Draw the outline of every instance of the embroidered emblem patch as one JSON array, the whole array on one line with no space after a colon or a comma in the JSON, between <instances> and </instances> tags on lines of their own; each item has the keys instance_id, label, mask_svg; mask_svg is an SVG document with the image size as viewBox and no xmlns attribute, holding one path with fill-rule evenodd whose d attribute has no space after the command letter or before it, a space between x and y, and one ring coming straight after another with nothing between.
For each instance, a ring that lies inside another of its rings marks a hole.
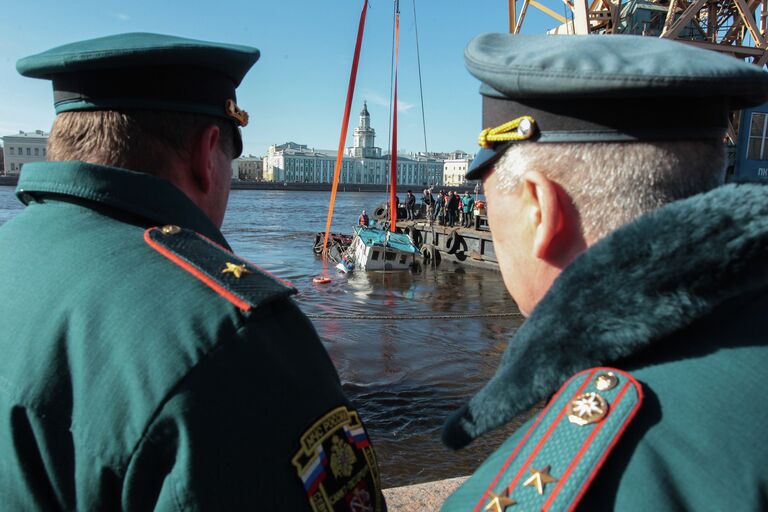
<instances>
[{"instance_id":1,"label":"embroidered emblem patch","mask_svg":"<svg viewBox=\"0 0 768 512\"><path fill-rule=\"evenodd\" d=\"M364 428L356 411L340 406L329 412L313 424L302 436L300 442L301 447L291 460L305 488L311 507L315 512L344 511L379 512L383 507L381 500L379 476L374 452Z\"/></svg>"}]
</instances>

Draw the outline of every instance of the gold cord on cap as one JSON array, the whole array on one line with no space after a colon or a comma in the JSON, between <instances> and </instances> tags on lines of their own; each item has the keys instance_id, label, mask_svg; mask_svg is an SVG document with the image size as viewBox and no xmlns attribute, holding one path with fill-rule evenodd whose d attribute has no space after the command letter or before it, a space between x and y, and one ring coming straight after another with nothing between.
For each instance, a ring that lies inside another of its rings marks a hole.
<instances>
[{"instance_id":1,"label":"gold cord on cap","mask_svg":"<svg viewBox=\"0 0 768 512\"><path fill-rule=\"evenodd\" d=\"M482 130L478 138L478 144L484 148L492 148L494 143L501 142L523 140L527 139L533 136L536 130L536 123L532 116L523 116L493 128L487 128Z\"/></svg>"}]
</instances>

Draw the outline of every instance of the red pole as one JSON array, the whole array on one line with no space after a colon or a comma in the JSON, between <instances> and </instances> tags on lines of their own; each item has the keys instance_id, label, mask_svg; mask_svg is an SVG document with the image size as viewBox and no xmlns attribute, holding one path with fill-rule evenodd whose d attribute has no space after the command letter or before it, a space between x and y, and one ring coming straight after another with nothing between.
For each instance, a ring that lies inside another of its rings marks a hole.
<instances>
[{"instance_id":1,"label":"red pole","mask_svg":"<svg viewBox=\"0 0 768 512\"><path fill-rule=\"evenodd\" d=\"M346 139L352 101L353 99L359 60L367 10L368 0L365 0L360 17L352 67L351 69L345 107L335 165L333 181L325 233L323 249L323 257L325 261L327 253L327 247L333 214L336 195L338 187L343 156L343 152Z\"/></svg>"}]
</instances>

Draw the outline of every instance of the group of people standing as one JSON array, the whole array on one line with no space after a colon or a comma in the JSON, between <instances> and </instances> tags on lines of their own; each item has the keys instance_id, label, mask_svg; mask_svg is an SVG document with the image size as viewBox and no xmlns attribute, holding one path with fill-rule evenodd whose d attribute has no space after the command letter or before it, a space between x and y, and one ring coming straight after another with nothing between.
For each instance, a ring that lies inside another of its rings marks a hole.
<instances>
[{"instance_id":1,"label":"group of people standing","mask_svg":"<svg viewBox=\"0 0 768 512\"><path fill-rule=\"evenodd\" d=\"M469 192L465 192L463 196L457 192L440 190L436 198L432 195L432 187L423 189L422 203L425 207L425 218L431 221L437 220L440 225L455 226L457 223L463 227L471 227L473 222L473 214L475 202ZM413 220L419 215L416 206L416 196L408 189L404 204L407 220ZM364 209L358 219L358 224L364 226L370 226L370 220ZM395 195L395 203L401 205L399 198Z\"/></svg>"},{"instance_id":2,"label":"group of people standing","mask_svg":"<svg viewBox=\"0 0 768 512\"><path fill-rule=\"evenodd\" d=\"M431 188L426 188L423 192L423 202L426 206L426 217L431 220L437 220L440 225L446 225L452 227L458 223L464 227L471 227L473 220L474 198L466 191L462 197L459 193L451 191L446 193L443 189L438 193L437 198L433 197Z\"/></svg>"}]
</instances>

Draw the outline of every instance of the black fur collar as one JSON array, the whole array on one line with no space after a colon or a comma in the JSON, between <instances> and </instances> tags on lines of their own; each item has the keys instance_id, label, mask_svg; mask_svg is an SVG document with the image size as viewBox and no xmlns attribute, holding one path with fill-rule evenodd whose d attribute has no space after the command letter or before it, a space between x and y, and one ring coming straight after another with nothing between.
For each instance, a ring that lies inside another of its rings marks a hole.
<instances>
[{"instance_id":1,"label":"black fur collar","mask_svg":"<svg viewBox=\"0 0 768 512\"><path fill-rule=\"evenodd\" d=\"M556 390L569 376L585 368L607 364L629 356L703 317L729 299L768 286L768 185L727 185L706 193L670 204L614 232L581 255L564 271L510 342L495 376L464 406L449 417L443 432L443 443L455 449L463 447L473 439L521 414Z\"/></svg>"}]
</instances>

